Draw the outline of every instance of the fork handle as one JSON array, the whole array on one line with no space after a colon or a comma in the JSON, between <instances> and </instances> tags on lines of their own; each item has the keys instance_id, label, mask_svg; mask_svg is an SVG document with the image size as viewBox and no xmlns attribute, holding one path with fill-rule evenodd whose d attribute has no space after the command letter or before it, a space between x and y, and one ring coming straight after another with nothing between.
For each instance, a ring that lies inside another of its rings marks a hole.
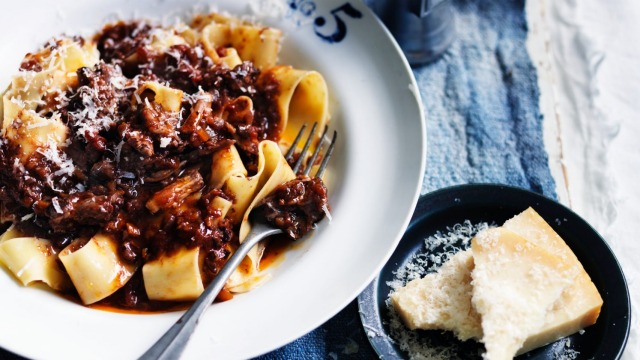
<instances>
[{"instance_id":1,"label":"fork handle","mask_svg":"<svg viewBox=\"0 0 640 360\"><path fill-rule=\"evenodd\" d=\"M184 350L200 318L222 289L227 280L239 265L251 248L266 237L283 232L279 229L268 228L259 226L254 226L252 230L245 240L238 248L209 285L183 316L150 348L139 358L139 360L172 359L178 359Z\"/></svg>"}]
</instances>

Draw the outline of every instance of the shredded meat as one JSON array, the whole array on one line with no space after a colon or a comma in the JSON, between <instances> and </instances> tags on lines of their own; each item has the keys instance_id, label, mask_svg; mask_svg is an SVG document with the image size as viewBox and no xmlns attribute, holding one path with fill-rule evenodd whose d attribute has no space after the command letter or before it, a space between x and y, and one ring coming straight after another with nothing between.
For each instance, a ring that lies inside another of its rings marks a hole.
<instances>
[{"instance_id":1,"label":"shredded meat","mask_svg":"<svg viewBox=\"0 0 640 360\"><path fill-rule=\"evenodd\" d=\"M135 55L137 50L141 48L148 40L148 36L153 27L143 22L120 22L113 25L106 26L96 38L98 50L100 51L100 57L104 62L114 64L124 69L128 69L126 60ZM132 77L136 74L128 74Z\"/></svg>"},{"instance_id":2,"label":"shredded meat","mask_svg":"<svg viewBox=\"0 0 640 360\"><path fill-rule=\"evenodd\" d=\"M176 130L179 120L175 115L164 110L160 104L153 102L145 105L142 111L142 115L146 127L150 133L163 137L177 138L177 134Z\"/></svg>"},{"instance_id":3,"label":"shredded meat","mask_svg":"<svg viewBox=\"0 0 640 360\"><path fill-rule=\"evenodd\" d=\"M268 222L283 230L287 236L295 240L299 239L313 229L316 223L323 219L329 210L327 196L327 190L320 178L299 177L279 186L266 198L262 202L262 210Z\"/></svg>"},{"instance_id":4,"label":"shredded meat","mask_svg":"<svg viewBox=\"0 0 640 360\"><path fill-rule=\"evenodd\" d=\"M190 195L199 190L205 185L202 176L195 170L191 170L182 177L154 194L146 204L147 209L153 214L157 213L159 210L163 209L176 208Z\"/></svg>"},{"instance_id":5,"label":"shredded meat","mask_svg":"<svg viewBox=\"0 0 640 360\"><path fill-rule=\"evenodd\" d=\"M118 193L114 193L110 195L97 195L90 192L83 192L74 194L56 199L58 205L52 207L49 222L53 231L58 232L71 232L76 228L80 226L98 226L112 219L116 211L122 204L122 194Z\"/></svg>"}]
</instances>

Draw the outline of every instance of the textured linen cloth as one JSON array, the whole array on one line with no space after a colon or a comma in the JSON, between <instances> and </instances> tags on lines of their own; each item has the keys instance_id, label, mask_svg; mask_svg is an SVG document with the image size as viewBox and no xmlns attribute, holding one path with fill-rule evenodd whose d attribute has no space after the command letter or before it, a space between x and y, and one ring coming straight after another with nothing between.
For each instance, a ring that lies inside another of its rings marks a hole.
<instances>
[{"instance_id":1,"label":"textured linen cloth","mask_svg":"<svg viewBox=\"0 0 640 360\"><path fill-rule=\"evenodd\" d=\"M456 0L452 2L456 18L456 39L444 56L434 63L413 69L424 105L427 128L427 165L421 194L448 186L469 183L502 183L529 189L555 199L555 184L550 172L543 142L542 117L539 107L539 91L536 72L525 47L527 32L524 1L500 0ZM369 344L359 318L357 302L355 301L322 326L290 344L263 356L259 359L369 359L377 357Z\"/></svg>"},{"instance_id":2,"label":"textured linen cloth","mask_svg":"<svg viewBox=\"0 0 640 360\"><path fill-rule=\"evenodd\" d=\"M453 0L452 4L455 11L457 38L445 55L433 64L413 68L424 104L428 135L427 163L422 194L447 186L466 183L504 183L529 189L555 198L555 185L549 170L542 134L542 116L538 105L539 93L536 73L525 47L527 28L524 10L524 0ZM317 329L286 346L265 355L259 359L370 359L378 357L369 344L361 324L356 300L333 318ZM0 360L20 358L0 350Z\"/></svg>"},{"instance_id":3,"label":"textured linen cloth","mask_svg":"<svg viewBox=\"0 0 640 360\"><path fill-rule=\"evenodd\" d=\"M562 138L562 153L572 210L579 214L607 241L622 267L629 289L632 313L630 333L622 360L640 359L640 272L638 232L640 228L640 144L638 140L640 133L640 104L637 100L640 93L640 37L640 2L620 0L607 1L593 0L559 0L545 3L544 13L549 20L550 48L557 81L557 110Z\"/></svg>"}]
</instances>

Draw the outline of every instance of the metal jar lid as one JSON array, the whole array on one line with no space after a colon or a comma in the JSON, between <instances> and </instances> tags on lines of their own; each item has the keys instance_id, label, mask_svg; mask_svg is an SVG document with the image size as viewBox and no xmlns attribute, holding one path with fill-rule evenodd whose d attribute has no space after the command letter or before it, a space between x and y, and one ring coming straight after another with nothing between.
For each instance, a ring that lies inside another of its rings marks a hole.
<instances>
[{"instance_id":1,"label":"metal jar lid","mask_svg":"<svg viewBox=\"0 0 640 360\"><path fill-rule=\"evenodd\" d=\"M424 64L435 60L444 53L455 38L455 22L450 0L366 0L368 4L386 25L401 47L410 63L414 65Z\"/></svg>"}]
</instances>

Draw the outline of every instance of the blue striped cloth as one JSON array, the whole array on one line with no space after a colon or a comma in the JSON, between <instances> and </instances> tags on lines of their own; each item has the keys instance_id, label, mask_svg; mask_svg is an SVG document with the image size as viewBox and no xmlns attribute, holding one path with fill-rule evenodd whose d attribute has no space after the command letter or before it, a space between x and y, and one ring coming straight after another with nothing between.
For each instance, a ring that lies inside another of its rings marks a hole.
<instances>
[{"instance_id":1,"label":"blue striped cloth","mask_svg":"<svg viewBox=\"0 0 640 360\"><path fill-rule=\"evenodd\" d=\"M524 0L454 0L457 38L445 55L435 63L415 68L414 72L424 103L428 137L427 164L422 193L457 184L472 183L502 183L533 190L552 198L556 197L554 181L549 170L547 154L543 145L542 117L539 107L539 91L536 72L525 46L527 31ZM261 359L368 359L377 358L369 344L360 322L357 305L355 301L337 315L319 328L288 345L259 358Z\"/></svg>"}]
</instances>

